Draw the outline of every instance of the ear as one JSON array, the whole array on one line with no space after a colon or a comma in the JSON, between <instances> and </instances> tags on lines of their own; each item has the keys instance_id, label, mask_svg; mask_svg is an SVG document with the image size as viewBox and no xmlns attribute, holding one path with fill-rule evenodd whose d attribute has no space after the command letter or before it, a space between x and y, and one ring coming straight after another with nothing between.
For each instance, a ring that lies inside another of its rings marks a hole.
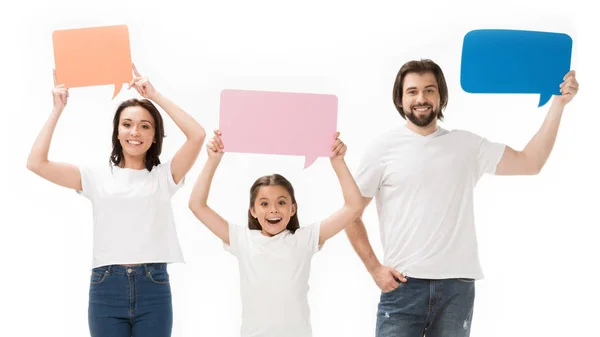
<instances>
[{"instance_id":1,"label":"ear","mask_svg":"<svg viewBox=\"0 0 600 337\"><path fill-rule=\"evenodd\" d=\"M255 218L257 218L257 216L255 212L254 207L251 207L250 210L251 215Z\"/></svg>"},{"instance_id":2,"label":"ear","mask_svg":"<svg viewBox=\"0 0 600 337\"><path fill-rule=\"evenodd\" d=\"M291 208L291 216L294 216L296 213L296 204L293 204Z\"/></svg>"}]
</instances>

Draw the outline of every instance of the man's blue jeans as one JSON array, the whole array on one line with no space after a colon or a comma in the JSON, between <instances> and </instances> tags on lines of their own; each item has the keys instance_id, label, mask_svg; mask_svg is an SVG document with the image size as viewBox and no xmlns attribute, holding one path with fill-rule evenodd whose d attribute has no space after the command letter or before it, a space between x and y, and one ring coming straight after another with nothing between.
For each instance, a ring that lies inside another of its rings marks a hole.
<instances>
[{"instance_id":1,"label":"man's blue jeans","mask_svg":"<svg viewBox=\"0 0 600 337\"><path fill-rule=\"evenodd\" d=\"M382 293L378 307L376 331L376 337L469 337L470 331L475 293L475 285L473 279L452 279L432 280L409 278L406 283L401 283L397 289L387 293Z\"/></svg>"}]
</instances>

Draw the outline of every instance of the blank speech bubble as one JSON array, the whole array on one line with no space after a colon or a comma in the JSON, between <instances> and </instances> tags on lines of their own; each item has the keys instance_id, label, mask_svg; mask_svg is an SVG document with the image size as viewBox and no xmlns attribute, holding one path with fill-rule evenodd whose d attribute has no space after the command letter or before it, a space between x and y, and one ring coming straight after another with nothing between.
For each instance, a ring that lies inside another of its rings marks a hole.
<instances>
[{"instance_id":1,"label":"blank speech bubble","mask_svg":"<svg viewBox=\"0 0 600 337\"><path fill-rule=\"evenodd\" d=\"M292 93L226 89L221 92L220 111L220 129L225 152L231 152L264 154L293 155L305 156L305 168L310 167L318 157L330 157L332 153L331 147L334 143L337 124L338 96L326 94Z\"/></svg>"},{"instance_id":2,"label":"blank speech bubble","mask_svg":"<svg viewBox=\"0 0 600 337\"><path fill-rule=\"evenodd\" d=\"M64 84L67 88L114 84L113 100L120 91L124 83L130 82L133 78L128 26L124 25L113 26L97 27L54 31L52 37L53 41L56 77L56 84Z\"/></svg>"},{"instance_id":3,"label":"blank speech bubble","mask_svg":"<svg viewBox=\"0 0 600 337\"><path fill-rule=\"evenodd\" d=\"M490 29L491 30L473 30L465 35L463 43L461 66L461 85L464 91L472 93L540 94L539 107L545 105L553 95L560 95L560 85L570 68L572 48L572 39L567 34L531 31Z\"/></svg>"}]
</instances>

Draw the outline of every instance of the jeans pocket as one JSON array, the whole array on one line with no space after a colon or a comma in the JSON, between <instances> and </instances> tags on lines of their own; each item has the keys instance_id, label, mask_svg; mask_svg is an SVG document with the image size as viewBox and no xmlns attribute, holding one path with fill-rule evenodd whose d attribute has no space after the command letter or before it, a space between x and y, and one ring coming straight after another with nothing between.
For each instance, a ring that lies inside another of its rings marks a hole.
<instances>
[{"instance_id":1,"label":"jeans pocket","mask_svg":"<svg viewBox=\"0 0 600 337\"><path fill-rule=\"evenodd\" d=\"M152 268L147 271L147 276L153 283L158 284L169 284L169 275L166 269L166 267L161 267L163 268Z\"/></svg>"},{"instance_id":2,"label":"jeans pocket","mask_svg":"<svg viewBox=\"0 0 600 337\"><path fill-rule=\"evenodd\" d=\"M109 274L108 269L109 268L103 267L93 268L90 279L90 284L99 284L103 282Z\"/></svg>"}]
</instances>

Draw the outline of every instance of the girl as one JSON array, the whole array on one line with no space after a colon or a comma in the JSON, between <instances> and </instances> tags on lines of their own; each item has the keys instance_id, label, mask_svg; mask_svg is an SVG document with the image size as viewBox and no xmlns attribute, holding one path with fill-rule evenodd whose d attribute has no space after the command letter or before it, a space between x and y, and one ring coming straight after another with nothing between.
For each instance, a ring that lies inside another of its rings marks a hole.
<instances>
[{"instance_id":1,"label":"girl","mask_svg":"<svg viewBox=\"0 0 600 337\"><path fill-rule=\"evenodd\" d=\"M312 335L307 297L311 258L322 246L324 242L339 232L362 212L362 196L344 160L346 146L339 138L337 133L332 147L333 155L329 158L341 185L345 203L342 208L328 218L319 223L300 228L297 212L298 207L296 201L293 188L289 181L277 174L261 177L251 187L247 227L230 224L206 204L212 179L222 157L224 148L221 139L221 133L216 129L214 138L207 144L208 159L193 189L190 199L189 206L196 217L224 242L225 249L238 258L239 264L243 315L242 319L241 336L287 336L308 337Z\"/></svg>"},{"instance_id":2,"label":"girl","mask_svg":"<svg viewBox=\"0 0 600 337\"><path fill-rule=\"evenodd\" d=\"M28 169L51 182L75 190L91 201L93 209L94 230L93 241L93 261L90 285L88 316L91 337L128 337L133 336L156 337L167 337L171 335L172 325L172 309L171 292L166 263L183 261L171 207L171 197L183 185L185 176L197 158L205 137L205 131L192 117L157 91L147 79L141 76L133 66L135 77L129 84L130 90L133 86L144 99L131 99L124 102L117 109L113 119L112 148L109 167L93 169L48 160L49 147L55 127L65 107L69 96L68 89L63 85L58 85L52 90L54 105L49 118L36 139L27 162ZM160 114L150 99L163 108L185 135L187 140L171 160L165 163L159 161L164 133L163 122Z\"/></svg>"}]
</instances>

